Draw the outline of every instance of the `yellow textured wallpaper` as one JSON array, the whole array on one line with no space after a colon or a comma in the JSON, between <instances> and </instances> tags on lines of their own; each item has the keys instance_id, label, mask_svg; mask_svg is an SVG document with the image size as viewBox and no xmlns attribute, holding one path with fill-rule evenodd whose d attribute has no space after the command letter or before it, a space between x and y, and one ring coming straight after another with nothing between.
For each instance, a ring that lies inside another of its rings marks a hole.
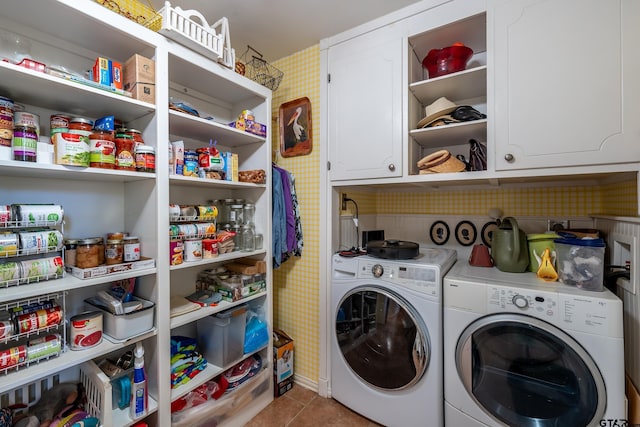
<instances>
[{"instance_id":1,"label":"yellow textured wallpaper","mask_svg":"<svg viewBox=\"0 0 640 427\"><path fill-rule=\"evenodd\" d=\"M301 257L293 257L274 270L274 325L288 333L295 341L294 373L316 383L319 375L319 241L320 206L320 159L319 144L320 128L319 124L320 90L319 82L320 62L319 44L273 63L274 66L284 72L283 80L273 95L272 109L274 118L272 122L274 159L278 165L292 173L295 178L295 186L300 208L304 245ZM301 156L284 158L276 153L279 146L279 126L277 120L280 105L302 97L308 97L311 104L312 142L313 146L310 154Z\"/></svg>"}]
</instances>

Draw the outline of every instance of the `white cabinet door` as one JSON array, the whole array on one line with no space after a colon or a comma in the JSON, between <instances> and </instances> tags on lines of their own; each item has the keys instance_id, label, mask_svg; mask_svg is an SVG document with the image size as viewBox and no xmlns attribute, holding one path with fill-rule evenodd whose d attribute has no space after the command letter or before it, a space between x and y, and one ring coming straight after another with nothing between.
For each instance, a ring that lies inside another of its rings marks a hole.
<instances>
[{"instance_id":1,"label":"white cabinet door","mask_svg":"<svg viewBox=\"0 0 640 427\"><path fill-rule=\"evenodd\" d=\"M496 170L502 170L619 163L640 161L640 123L638 119L640 111L640 63L637 52L637 43L640 38L637 22L640 17L640 3L635 0L530 0L502 1L495 2L493 27L495 107L494 111Z\"/></svg>"},{"instance_id":2,"label":"white cabinet door","mask_svg":"<svg viewBox=\"0 0 640 427\"><path fill-rule=\"evenodd\" d=\"M398 177L402 175L402 112L403 108L402 95L403 82L402 71L402 38L396 26L392 25L365 34L328 48L328 71L331 79L328 85L328 128L330 169L329 175L332 180L362 179Z\"/></svg>"}]
</instances>

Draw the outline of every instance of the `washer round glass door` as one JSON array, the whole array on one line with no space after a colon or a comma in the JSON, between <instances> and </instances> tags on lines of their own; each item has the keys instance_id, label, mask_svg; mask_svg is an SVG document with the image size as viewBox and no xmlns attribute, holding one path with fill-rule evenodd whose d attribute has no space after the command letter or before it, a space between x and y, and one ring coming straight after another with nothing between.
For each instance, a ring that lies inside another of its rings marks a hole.
<instances>
[{"instance_id":1,"label":"washer round glass door","mask_svg":"<svg viewBox=\"0 0 640 427\"><path fill-rule=\"evenodd\" d=\"M605 412L606 400L604 380L594 361L581 345L563 331L539 319L519 314L497 314L484 317L468 326L459 338L456 350L456 364L459 375L468 393L487 414L505 424L522 427L569 426L587 426L595 420L600 420Z\"/></svg>"},{"instance_id":2,"label":"washer round glass door","mask_svg":"<svg viewBox=\"0 0 640 427\"><path fill-rule=\"evenodd\" d=\"M335 324L335 338L345 362L360 379L375 388L388 391L405 389L418 382L427 369L430 357L430 343L428 331L421 318L410 304L400 296L386 289L375 286L361 286L352 290L343 297L337 310Z\"/></svg>"}]
</instances>

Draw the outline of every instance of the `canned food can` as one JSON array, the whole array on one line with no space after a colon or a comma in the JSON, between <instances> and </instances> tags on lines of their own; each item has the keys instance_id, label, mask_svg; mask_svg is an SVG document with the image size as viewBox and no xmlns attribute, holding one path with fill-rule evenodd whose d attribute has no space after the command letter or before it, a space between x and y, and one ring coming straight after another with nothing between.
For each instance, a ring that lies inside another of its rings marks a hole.
<instances>
[{"instance_id":1,"label":"canned food can","mask_svg":"<svg viewBox=\"0 0 640 427\"><path fill-rule=\"evenodd\" d=\"M15 106L13 100L6 97L0 96L0 146L11 147L12 143L14 123L14 112Z\"/></svg>"},{"instance_id":2,"label":"canned food can","mask_svg":"<svg viewBox=\"0 0 640 427\"><path fill-rule=\"evenodd\" d=\"M185 238L192 238L197 237L198 230L196 224L190 223L186 224L180 224L178 225L179 231L179 236Z\"/></svg>"},{"instance_id":3,"label":"canned food can","mask_svg":"<svg viewBox=\"0 0 640 427\"><path fill-rule=\"evenodd\" d=\"M202 260L202 239L192 239L184 241L184 262L191 262L198 261Z\"/></svg>"},{"instance_id":4,"label":"canned food can","mask_svg":"<svg viewBox=\"0 0 640 427\"><path fill-rule=\"evenodd\" d=\"M0 236L0 257L4 257L15 256L18 254L18 235L14 233L2 233Z\"/></svg>"},{"instance_id":5,"label":"canned food can","mask_svg":"<svg viewBox=\"0 0 640 427\"><path fill-rule=\"evenodd\" d=\"M67 133L69 130L69 126L71 118L72 117L61 114L55 114L50 116L50 135L53 139L54 134L59 133Z\"/></svg>"},{"instance_id":6,"label":"canned food can","mask_svg":"<svg viewBox=\"0 0 640 427\"><path fill-rule=\"evenodd\" d=\"M196 220L197 216L197 209L193 206L181 206L180 209L180 220L189 221L191 221Z\"/></svg>"},{"instance_id":7,"label":"canned food can","mask_svg":"<svg viewBox=\"0 0 640 427\"><path fill-rule=\"evenodd\" d=\"M24 305L19 306L12 308L10 312L13 318L17 316L34 312L39 310L52 308L56 306L54 300L49 300L42 302L35 302Z\"/></svg>"},{"instance_id":8,"label":"canned food can","mask_svg":"<svg viewBox=\"0 0 640 427\"><path fill-rule=\"evenodd\" d=\"M22 275L22 266L20 262L8 262L4 263L0 263L0 286L17 285Z\"/></svg>"},{"instance_id":9,"label":"canned food can","mask_svg":"<svg viewBox=\"0 0 640 427\"><path fill-rule=\"evenodd\" d=\"M128 262L139 261L141 257L141 253L140 244L139 238L135 236L124 237L124 254L123 258L124 262Z\"/></svg>"},{"instance_id":10,"label":"canned food can","mask_svg":"<svg viewBox=\"0 0 640 427\"><path fill-rule=\"evenodd\" d=\"M22 226L36 226L61 225L64 215L64 211L61 205L51 204L21 204L17 205L12 205L17 225Z\"/></svg>"},{"instance_id":11,"label":"canned food can","mask_svg":"<svg viewBox=\"0 0 640 427\"><path fill-rule=\"evenodd\" d=\"M81 350L93 347L101 343L103 336L103 314L98 311L92 311L79 314L71 317L69 331L69 342L71 350Z\"/></svg>"},{"instance_id":12,"label":"canned food can","mask_svg":"<svg viewBox=\"0 0 640 427\"><path fill-rule=\"evenodd\" d=\"M12 210L10 205L0 205L0 226L5 226L10 225L10 224L12 220Z\"/></svg>"},{"instance_id":13,"label":"canned food can","mask_svg":"<svg viewBox=\"0 0 640 427\"><path fill-rule=\"evenodd\" d=\"M64 269L64 264L61 256L57 256L55 257L43 258L21 261L23 274L23 278L27 280L27 282L35 282L35 281L51 279L62 277Z\"/></svg>"},{"instance_id":14,"label":"canned food can","mask_svg":"<svg viewBox=\"0 0 640 427\"><path fill-rule=\"evenodd\" d=\"M57 230L42 230L44 231L26 232L20 232L19 235L21 255L26 255L44 253L52 251L58 251L62 250L64 240L61 232Z\"/></svg>"},{"instance_id":15,"label":"canned food can","mask_svg":"<svg viewBox=\"0 0 640 427\"><path fill-rule=\"evenodd\" d=\"M218 256L218 253L217 240L207 238L209 239L203 239L202 243L203 251L203 258L205 259L209 259L214 258Z\"/></svg>"},{"instance_id":16,"label":"canned food can","mask_svg":"<svg viewBox=\"0 0 640 427\"><path fill-rule=\"evenodd\" d=\"M198 206L197 205L198 219L202 221L213 220L217 219L218 212L217 207L213 205L202 205Z\"/></svg>"},{"instance_id":17,"label":"canned food can","mask_svg":"<svg viewBox=\"0 0 640 427\"><path fill-rule=\"evenodd\" d=\"M59 354L62 349L62 337L58 334L51 334L29 341L27 348L27 361L30 362L49 357Z\"/></svg>"},{"instance_id":18,"label":"canned food can","mask_svg":"<svg viewBox=\"0 0 640 427\"><path fill-rule=\"evenodd\" d=\"M20 334L36 331L43 328L55 326L61 323L63 317L61 307L57 306L49 309L43 309L33 312L20 315L16 317L16 325Z\"/></svg>"},{"instance_id":19,"label":"canned food can","mask_svg":"<svg viewBox=\"0 0 640 427\"><path fill-rule=\"evenodd\" d=\"M196 236L200 238L208 237L212 237L216 232L216 227L215 223L211 222L206 222L208 223L199 223L195 224L197 231L197 232Z\"/></svg>"},{"instance_id":20,"label":"canned food can","mask_svg":"<svg viewBox=\"0 0 640 427\"><path fill-rule=\"evenodd\" d=\"M56 164L71 166L89 167L90 161L90 142L88 136L65 132L57 132L51 136L51 141L54 146L54 158Z\"/></svg>"},{"instance_id":21,"label":"canned food can","mask_svg":"<svg viewBox=\"0 0 640 427\"><path fill-rule=\"evenodd\" d=\"M180 217L181 209L180 205L175 204L171 204L170 203L169 208L170 221L178 221Z\"/></svg>"},{"instance_id":22,"label":"canned food can","mask_svg":"<svg viewBox=\"0 0 640 427\"><path fill-rule=\"evenodd\" d=\"M34 128L39 141L40 133L40 119L39 115L33 113L21 111L14 112L14 126L19 125L29 126Z\"/></svg>"},{"instance_id":23,"label":"canned food can","mask_svg":"<svg viewBox=\"0 0 640 427\"><path fill-rule=\"evenodd\" d=\"M25 363L27 359L27 345L20 345L18 346L12 347L5 350L0 350L0 369L6 369L14 367L21 365Z\"/></svg>"},{"instance_id":24,"label":"canned food can","mask_svg":"<svg viewBox=\"0 0 640 427\"><path fill-rule=\"evenodd\" d=\"M183 241L179 240L170 240L170 265L179 265L183 263L184 259L184 245Z\"/></svg>"},{"instance_id":25,"label":"canned food can","mask_svg":"<svg viewBox=\"0 0 640 427\"><path fill-rule=\"evenodd\" d=\"M14 332L14 325L12 321L10 320L0 320L0 339L4 339L10 337Z\"/></svg>"}]
</instances>

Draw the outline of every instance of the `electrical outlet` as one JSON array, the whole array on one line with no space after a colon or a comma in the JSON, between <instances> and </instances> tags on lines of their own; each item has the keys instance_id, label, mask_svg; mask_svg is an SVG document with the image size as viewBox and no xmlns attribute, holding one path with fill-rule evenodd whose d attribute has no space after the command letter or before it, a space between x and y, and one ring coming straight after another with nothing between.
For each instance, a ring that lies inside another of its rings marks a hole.
<instances>
[{"instance_id":1,"label":"electrical outlet","mask_svg":"<svg viewBox=\"0 0 640 427\"><path fill-rule=\"evenodd\" d=\"M559 231L564 230L569 228L569 222L570 221L566 220L548 219L548 230L551 231Z\"/></svg>"}]
</instances>

